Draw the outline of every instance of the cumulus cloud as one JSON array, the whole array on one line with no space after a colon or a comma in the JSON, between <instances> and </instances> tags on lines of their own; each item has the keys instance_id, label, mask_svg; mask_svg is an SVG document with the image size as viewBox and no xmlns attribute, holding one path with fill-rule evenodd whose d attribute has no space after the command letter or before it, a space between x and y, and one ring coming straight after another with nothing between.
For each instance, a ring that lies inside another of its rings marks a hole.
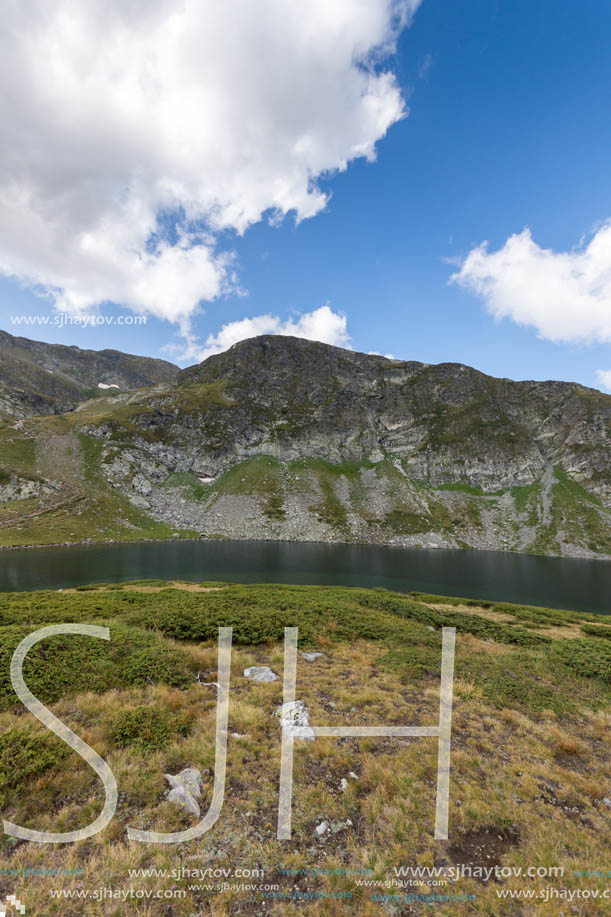
<instances>
[{"instance_id":1,"label":"cumulus cloud","mask_svg":"<svg viewBox=\"0 0 611 917\"><path fill-rule=\"evenodd\" d=\"M611 370L602 370L598 369L597 372L597 378L600 386L604 388L609 391L611 391Z\"/></svg>"},{"instance_id":2,"label":"cumulus cloud","mask_svg":"<svg viewBox=\"0 0 611 917\"><path fill-rule=\"evenodd\" d=\"M110 301L187 326L200 301L215 299L236 284L230 253L219 251L219 233L225 229L241 233L263 218L279 221L291 211L300 220L316 215L328 201L316 179L343 170L357 157L375 158L376 143L406 111L394 74L383 64L421 0L253 0L247 3L230 0L55 0L6 1L0 14L0 81L8 90L0 95L0 271L39 288L60 309L76 313Z\"/></svg>"},{"instance_id":3,"label":"cumulus cloud","mask_svg":"<svg viewBox=\"0 0 611 917\"><path fill-rule=\"evenodd\" d=\"M261 315L224 324L218 333L209 335L203 348L192 345L188 354L191 359L203 360L212 355L226 350L237 342L263 334L275 334L286 335L318 341L340 347L349 347L351 339L347 331L347 322L345 314L334 312L327 304L311 312L303 314L296 319L282 320L277 316L270 314Z\"/></svg>"},{"instance_id":4,"label":"cumulus cloud","mask_svg":"<svg viewBox=\"0 0 611 917\"><path fill-rule=\"evenodd\" d=\"M511 236L498 251L489 253L487 243L474 248L463 261L459 269L450 280L483 298L489 312L498 319L508 317L520 325L533 326L541 338L556 342L606 343L611 341L611 220L600 225L594 233L569 252L557 252L542 248L533 240L529 228Z\"/></svg>"}]
</instances>

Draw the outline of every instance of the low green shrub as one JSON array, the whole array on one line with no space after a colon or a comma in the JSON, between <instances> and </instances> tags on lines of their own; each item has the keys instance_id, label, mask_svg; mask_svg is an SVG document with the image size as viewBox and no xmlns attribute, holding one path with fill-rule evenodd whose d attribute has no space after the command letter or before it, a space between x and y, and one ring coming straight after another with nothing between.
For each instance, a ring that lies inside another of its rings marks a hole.
<instances>
[{"instance_id":1,"label":"low green shrub","mask_svg":"<svg viewBox=\"0 0 611 917\"><path fill-rule=\"evenodd\" d=\"M408 645L394 648L379 658L379 665L384 668L399 671L401 680L405 684L413 683L427 677L440 677L441 663L441 641L437 640L439 645L436 649L420 645Z\"/></svg>"},{"instance_id":2,"label":"low green shrub","mask_svg":"<svg viewBox=\"0 0 611 917\"><path fill-rule=\"evenodd\" d=\"M58 738L47 732L39 734L19 725L10 728L0 735L0 809L10 805L13 794L22 790L35 779L58 765L70 752L68 746Z\"/></svg>"},{"instance_id":3,"label":"low green shrub","mask_svg":"<svg viewBox=\"0 0 611 917\"><path fill-rule=\"evenodd\" d=\"M144 752L157 750L163 748L178 735L186 735L190 722L183 716L173 716L166 710L159 706L149 705L143 705L118 711L112 718L108 732L113 743L119 748L132 747Z\"/></svg>"},{"instance_id":4,"label":"low green shrub","mask_svg":"<svg viewBox=\"0 0 611 917\"><path fill-rule=\"evenodd\" d=\"M500 643L527 646L535 646L550 643L550 638L537 634L532 634L514 624L501 624L479 616L433 608L414 600L391 594L384 596L375 593L371 601L377 606L382 606L385 611L402 617L406 617L435 628L448 627L455 627L458 633L469 633L482 639ZM461 599L448 604L463 604ZM368 600L362 599L363 605ZM472 601L472 605L478 604Z\"/></svg>"},{"instance_id":5,"label":"low green shrub","mask_svg":"<svg viewBox=\"0 0 611 917\"><path fill-rule=\"evenodd\" d=\"M184 654L167 646L161 640L128 654L119 670L120 677L128 684L135 686L161 682L176 687L184 687L194 680L188 668Z\"/></svg>"},{"instance_id":6,"label":"low green shrub","mask_svg":"<svg viewBox=\"0 0 611 917\"><path fill-rule=\"evenodd\" d=\"M547 669L544 659L527 651L519 650L506 657L484 657L479 654L456 659L455 678L480 685L485 699L500 709L510 707L531 715L550 710L559 715L575 710L575 701L570 680L559 678Z\"/></svg>"},{"instance_id":7,"label":"low green shrub","mask_svg":"<svg viewBox=\"0 0 611 917\"><path fill-rule=\"evenodd\" d=\"M51 636L32 647L25 660L23 670L25 683L35 696L45 704L52 703L65 696L87 690L102 693L113 688L159 683L182 687L192 680L187 657L157 635L120 622L109 622L110 641L80 635L64 634ZM15 649L22 640L37 628L21 624L0 628L0 711L21 704L10 682L10 662Z\"/></svg>"},{"instance_id":8,"label":"low green shrub","mask_svg":"<svg viewBox=\"0 0 611 917\"><path fill-rule=\"evenodd\" d=\"M586 640L557 641L552 649L551 660L578 674L581 678L595 678L607 684L611 684L611 645L606 641L595 638Z\"/></svg>"},{"instance_id":9,"label":"low green shrub","mask_svg":"<svg viewBox=\"0 0 611 917\"><path fill-rule=\"evenodd\" d=\"M581 624L581 628L584 633L590 636L598 637L607 639L611 639L611 627L607 626L600 626L588 624Z\"/></svg>"}]
</instances>

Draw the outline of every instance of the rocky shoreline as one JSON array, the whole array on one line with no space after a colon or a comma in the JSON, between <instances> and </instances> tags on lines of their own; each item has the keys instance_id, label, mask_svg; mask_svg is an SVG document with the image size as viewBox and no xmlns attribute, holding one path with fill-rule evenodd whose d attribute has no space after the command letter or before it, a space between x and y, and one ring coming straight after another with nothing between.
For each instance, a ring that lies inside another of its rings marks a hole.
<instances>
[{"instance_id":1,"label":"rocky shoreline","mask_svg":"<svg viewBox=\"0 0 611 917\"><path fill-rule=\"evenodd\" d=\"M363 545L372 544L381 547L408 548L419 548L423 550L440 549L444 551L486 551L522 555L526 557L535 556L551 556L540 552L524 552L503 548L475 548L452 545L424 544L414 541L400 541L395 538L386 542L326 540L263 537L215 536L210 537L202 536L198 538L181 538L183 537L153 539L149 538L133 539L86 540L40 544L16 545L0 545L0 552L52 549L89 546L93 547L113 545L164 544L190 543L195 544L210 541L238 541L271 543L275 542L309 544ZM566 558L611 561L611 555L568 553L562 556Z\"/></svg>"}]
</instances>

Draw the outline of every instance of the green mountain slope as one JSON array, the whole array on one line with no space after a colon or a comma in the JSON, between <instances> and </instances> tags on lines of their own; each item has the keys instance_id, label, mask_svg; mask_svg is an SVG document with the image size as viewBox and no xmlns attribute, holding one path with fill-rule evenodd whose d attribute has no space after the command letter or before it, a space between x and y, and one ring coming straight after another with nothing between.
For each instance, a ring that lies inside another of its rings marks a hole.
<instances>
[{"instance_id":1,"label":"green mountain slope","mask_svg":"<svg viewBox=\"0 0 611 917\"><path fill-rule=\"evenodd\" d=\"M263 336L247 341L178 374L175 380L135 391L98 397L67 414L5 422L0 433L0 540L5 544L43 543L84 539L166 537L174 532L219 537L366 542L505 549L581 555L611 555L611 397L569 382L519 382L492 378L460 364L437 365L394 361L293 338Z\"/></svg>"},{"instance_id":2,"label":"green mountain slope","mask_svg":"<svg viewBox=\"0 0 611 917\"><path fill-rule=\"evenodd\" d=\"M172 380L178 373L178 367L165 361L127 354L114 350L95 351L34 341L0 332L0 416L21 417L43 414L62 413L73 409L79 403L94 397L107 389L129 390L156 383Z\"/></svg>"}]
</instances>

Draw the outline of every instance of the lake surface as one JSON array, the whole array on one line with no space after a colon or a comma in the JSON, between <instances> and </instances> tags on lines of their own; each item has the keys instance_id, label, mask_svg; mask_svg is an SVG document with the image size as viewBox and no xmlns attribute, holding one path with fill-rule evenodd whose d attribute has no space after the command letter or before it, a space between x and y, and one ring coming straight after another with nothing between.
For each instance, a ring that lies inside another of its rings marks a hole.
<instances>
[{"instance_id":1,"label":"lake surface","mask_svg":"<svg viewBox=\"0 0 611 917\"><path fill-rule=\"evenodd\" d=\"M382 586L399 592L419 591L597 612L611 613L611 561L535 556L498 552L441 550L375 546L232 541L200 542L93 545L7 551L0 551L0 592L66 588L93 583L116 582L145 578L178 579L188 581L215 580L219 581L341 585L368 587Z\"/></svg>"}]
</instances>

